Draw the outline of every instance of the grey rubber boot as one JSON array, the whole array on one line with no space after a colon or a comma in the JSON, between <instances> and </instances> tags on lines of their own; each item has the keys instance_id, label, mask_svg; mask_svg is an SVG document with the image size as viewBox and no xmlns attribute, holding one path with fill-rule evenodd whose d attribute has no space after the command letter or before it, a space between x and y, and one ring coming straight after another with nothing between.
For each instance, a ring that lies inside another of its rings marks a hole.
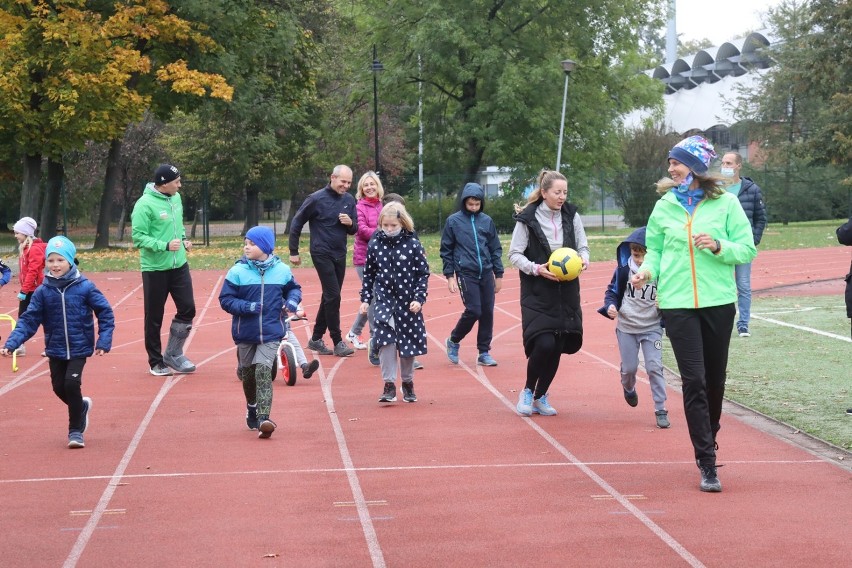
<instances>
[{"instance_id":1,"label":"grey rubber boot","mask_svg":"<svg viewBox=\"0 0 852 568\"><path fill-rule=\"evenodd\" d=\"M170 333L166 349L163 355L164 363L179 373L191 373L196 370L196 366L184 356L183 351L184 344L192 328L191 324L175 321L173 321L170 327Z\"/></svg>"}]
</instances>

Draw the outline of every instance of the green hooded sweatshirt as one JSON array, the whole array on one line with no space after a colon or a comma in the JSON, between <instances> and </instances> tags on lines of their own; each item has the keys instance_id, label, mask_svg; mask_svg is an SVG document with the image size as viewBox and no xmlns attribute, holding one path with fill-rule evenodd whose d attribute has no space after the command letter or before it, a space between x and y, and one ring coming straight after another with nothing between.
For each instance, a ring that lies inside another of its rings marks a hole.
<instances>
[{"instance_id":1,"label":"green hooded sweatshirt","mask_svg":"<svg viewBox=\"0 0 852 568\"><path fill-rule=\"evenodd\" d=\"M750 263L757 254L750 224L736 196L726 192L715 199L703 198L690 216L671 191L661 197L655 206L647 225L646 240L647 252L641 270L649 272L658 282L657 296L660 309L694 309L729 304L738 301L733 265ZM721 249L717 255L707 249L695 249L692 236L698 233L706 233L719 241Z\"/></svg>"},{"instance_id":2,"label":"green hooded sweatshirt","mask_svg":"<svg viewBox=\"0 0 852 568\"><path fill-rule=\"evenodd\" d=\"M183 212L181 196L178 192L173 196L169 196L156 190L153 183L147 183L142 195L136 203L131 216L132 226L132 240L135 247L140 250L141 271L161 271L179 268L187 262L186 249L182 246L176 251L168 251L168 242L175 239L185 239L186 235L183 223Z\"/></svg>"}]
</instances>

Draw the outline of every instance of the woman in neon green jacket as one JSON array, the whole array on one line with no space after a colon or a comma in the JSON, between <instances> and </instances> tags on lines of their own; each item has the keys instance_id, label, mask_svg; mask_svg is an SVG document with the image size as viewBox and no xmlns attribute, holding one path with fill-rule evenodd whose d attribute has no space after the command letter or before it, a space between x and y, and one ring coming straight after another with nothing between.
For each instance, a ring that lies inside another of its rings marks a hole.
<instances>
[{"instance_id":1,"label":"woman in neon green jacket","mask_svg":"<svg viewBox=\"0 0 852 568\"><path fill-rule=\"evenodd\" d=\"M640 288L649 280L658 279L658 300L682 379L685 414L697 464L701 473L700 490L711 492L722 491L716 468L716 435L719 430L730 340L736 311L737 292L733 266L753 261L756 254L751 226L737 198L722 189L723 178L708 174L709 165L716 156L712 145L701 136L693 136L678 143L669 153L668 170L671 179L665 178L656 184L662 197L655 206L647 225L646 244L648 251L640 271L633 277L632 284Z\"/></svg>"}]
</instances>

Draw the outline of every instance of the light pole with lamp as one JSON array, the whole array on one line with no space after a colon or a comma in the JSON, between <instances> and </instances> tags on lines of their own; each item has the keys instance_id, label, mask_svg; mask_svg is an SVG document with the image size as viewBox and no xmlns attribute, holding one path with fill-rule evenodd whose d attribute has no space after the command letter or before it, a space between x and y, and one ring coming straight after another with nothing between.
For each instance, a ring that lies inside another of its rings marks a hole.
<instances>
[{"instance_id":1,"label":"light pole with lamp","mask_svg":"<svg viewBox=\"0 0 852 568\"><path fill-rule=\"evenodd\" d=\"M566 108L569 79L570 73L574 70L576 63L572 60L566 59L561 62L562 67L565 74L565 78L563 100L561 122L558 143L558 147L556 165L556 171L559 172L561 168L561 160Z\"/></svg>"},{"instance_id":2,"label":"light pole with lamp","mask_svg":"<svg viewBox=\"0 0 852 568\"><path fill-rule=\"evenodd\" d=\"M379 154L378 114L377 93L377 76L379 72L383 71L383 66L377 58L376 46L374 43L373 48L373 60L371 66L371 70L373 74L374 108L374 135L375 157L375 173L381 177Z\"/></svg>"}]
</instances>

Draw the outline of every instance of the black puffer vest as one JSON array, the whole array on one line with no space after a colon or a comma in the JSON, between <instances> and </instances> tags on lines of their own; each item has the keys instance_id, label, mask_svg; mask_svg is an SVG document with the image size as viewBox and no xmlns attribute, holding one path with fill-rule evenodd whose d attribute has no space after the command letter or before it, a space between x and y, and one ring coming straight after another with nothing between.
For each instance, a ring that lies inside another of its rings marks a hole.
<instances>
[{"instance_id":1,"label":"black puffer vest","mask_svg":"<svg viewBox=\"0 0 852 568\"><path fill-rule=\"evenodd\" d=\"M520 280L523 339L526 356L530 355L533 339L541 333L555 333L560 343L561 352L570 354L575 353L582 347L583 333L579 278L566 282L555 282L539 276L533 276L520 272ZM524 254L529 259L539 264L544 264L548 262L551 252L548 241L534 213L543 200L528 205L514 217L516 221L526 225L529 232L529 244ZM576 213L576 206L565 203L561 210L563 237L563 246L576 249L573 220Z\"/></svg>"}]
</instances>

